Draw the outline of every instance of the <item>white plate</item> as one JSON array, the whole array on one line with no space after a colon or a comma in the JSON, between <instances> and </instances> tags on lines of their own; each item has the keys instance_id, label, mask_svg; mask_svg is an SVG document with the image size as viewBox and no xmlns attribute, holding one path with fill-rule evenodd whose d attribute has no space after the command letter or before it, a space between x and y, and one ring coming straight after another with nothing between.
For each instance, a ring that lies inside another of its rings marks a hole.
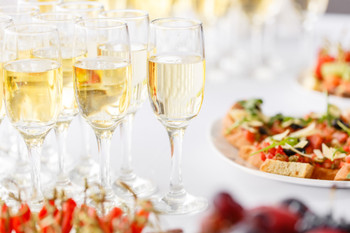
<instances>
[{"instance_id":1,"label":"white plate","mask_svg":"<svg viewBox=\"0 0 350 233\"><path fill-rule=\"evenodd\" d=\"M222 126L221 119L214 121L210 129L211 142L217 151L231 164L235 167L240 169L246 172L251 174L269 179L300 185L329 188L331 187L342 188L350 188L350 181L337 181L319 180L293 177L285 176L263 172L259 170L251 165L246 161L239 157L238 150L229 143L226 140L222 134Z\"/></svg>"},{"instance_id":2,"label":"white plate","mask_svg":"<svg viewBox=\"0 0 350 233\"><path fill-rule=\"evenodd\" d=\"M298 86L309 91L314 94L320 97L325 98L325 93L317 90L313 87L315 86L315 81L311 70L303 70L305 71L301 72L299 76L295 79ZM329 102L336 105L342 109L347 109L349 108L350 98L348 97L343 97L330 94L328 97L329 98Z\"/></svg>"}]
</instances>

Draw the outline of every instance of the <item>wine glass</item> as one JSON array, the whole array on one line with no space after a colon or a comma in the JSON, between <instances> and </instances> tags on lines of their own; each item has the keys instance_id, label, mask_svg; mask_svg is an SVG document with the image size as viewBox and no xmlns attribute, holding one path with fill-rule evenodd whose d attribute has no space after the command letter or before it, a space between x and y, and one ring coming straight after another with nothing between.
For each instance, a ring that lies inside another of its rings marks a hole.
<instances>
[{"instance_id":1,"label":"wine glass","mask_svg":"<svg viewBox=\"0 0 350 233\"><path fill-rule=\"evenodd\" d=\"M8 5L6 6L0 6L0 14L2 14L10 16L13 20L15 24L25 23L29 23L32 22L32 17L39 12L39 9L37 7L26 5Z\"/></svg>"},{"instance_id":2,"label":"wine glass","mask_svg":"<svg viewBox=\"0 0 350 233\"><path fill-rule=\"evenodd\" d=\"M106 208L121 204L120 200L114 193L111 186L110 163L110 144L113 133L117 126L123 119L126 115L131 93L131 68L130 45L129 41L128 28L125 22L113 19L101 19L84 19L78 22L76 29L75 45L74 50L82 51L86 51L86 58L77 59L74 64L74 77L76 98L80 112L83 117L93 129L97 139L100 164L100 186L104 189L106 199L105 206Z\"/></svg>"},{"instance_id":3,"label":"wine glass","mask_svg":"<svg viewBox=\"0 0 350 233\"><path fill-rule=\"evenodd\" d=\"M54 126L56 122L61 108L62 78L59 35L56 27L51 25L37 24L21 24L8 27L5 29L4 40L4 51L5 60L3 65L4 83L4 96L7 115L12 125L16 128L23 138L26 144L31 165L31 193L28 201L34 211L40 209L43 199L40 177L40 163L41 147L46 135Z\"/></svg>"},{"instance_id":4,"label":"wine glass","mask_svg":"<svg viewBox=\"0 0 350 233\"><path fill-rule=\"evenodd\" d=\"M97 18L102 11L104 10L104 6L100 3L95 1L73 1L71 2L65 2L61 4L57 5L57 11L61 11L73 13L79 15L84 18Z\"/></svg>"},{"instance_id":5,"label":"wine glass","mask_svg":"<svg viewBox=\"0 0 350 233\"><path fill-rule=\"evenodd\" d=\"M243 14L247 19L250 27L250 35L249 55L247 61L247 65L246 69L248 74L245 75L259 79L267 79L271 77L271 70L266 63L264 59L263 35L263 29L265 24L270 18L275 16L279 12L282 1L278 0L238 0L238 4L240 9Z\"/></svg>"},{"instance_id":6,"label":"wine glass","mask_svg":"<svg viewBox=\"0 0 350 233\"><path fill-rule=\"evenodd\" d=\"M39 8L40 13L44 13L51 12L55 11L57 5L63 2L63 0L19 0L19 4L22 5L24 5L35 6Z\"/></svg>"},{"instance_id":7,"label":"wine glass","mask_svg":"<svg viewBox=\"0 0 350 233\"><path fill-rule=\"evenodd\" d=\"M315 42L314 44L313 36L315 24L322 14L324 14L328 6L329 0L291 0L293 6L296 11L301 23L301 27L303 36L301 42L302 42L301 47L302 55L299 57L303 57L302 61L303 65L311 66L310 62L314 60L313 55L314 57Z\"/></svg>"},{"instance_id":8,"label":"wine glass","mask_svg":"<svg viewBox=\"0 0 350 233\"><path fill-rule=\"evenodd\" d=\"M148 12L151 19L162 17L165 17L170 15L172 11L172 7L175 1L173 0L161 0L163 1L155 0L126 0L126 4L127 8L132 9L137 9L144 10Z\"/></svg>"},{"instance_id":9,"label":"wine glass","mask_svg":"<svg viewBox=\"0 0 350 233\"><path fill-rule=\"evenodd\" d=\"M302 22L302 26L305 31L309 31L313 30L315 24L321 15L324 14L327 8L329 1L330 0L291 0L295 9L296 9L300 17Z\"/></svg>"},{"instance_id":10,"label":"wine glass","mask_svg":"<svg viewBox=\"0 0 350 233\"><path fill-rule=\"evenodd\" d=\"M148 48L149 54L149 68L148 91L151 104L156 117L164 126L168 133L171 145L171 165L170 190L162 198L154 200L155 208L164 213L171 214L183 214L196 212L205 210L208 204L207 199L192 196L185 191L182 181L181 168L182 148L182 144L184 133L191 119L195 117L199 112L203 101L205 78L205 60L202 23L196 20L179 18L165 18L153 20L150 25L150 36Z\"/></svg>"},{"instance_id":11,"label":"wine glass","mask_svg":"<svg viewBox=\"0 0 350 233\"><path fill-rule=\"evenodd\" d=\"M149 180L140 177L135 174L132 167L131 143L132 137L132 129L134 117L140 107L145 100L147 91L147 48L149 21L147 12L139 10L124 9L126 10L112 10L101 13L101 17L113 18L122 20L126 22L128 26L130 39L131 51L132 75L132 90L130 103L127 114L123 121L121 122L120 127L122 146L121 145L122 162L120 171L120 175L114 185L118 194L125 197L131 197L132 195L129 191L119 185L119 180L125 183L140 197L149 196L156 191L156 185Z\"/></svg>"},{"instance_id":12,"label":"wine glass","mask_svg":"<svg viewBox=\"0 0 350 233\"><path fill-rule=\"evenodd\" d=\"M68 12L51 12L49 13L44 13L36 15L34 19L39 22L47 24L52 24L56 26L58 30L60 38L60 48L62 60L63 81L62 96L62 108L55 126L55 131L58 148L58 174L55 186L56 190L64 190L66 195L70 197L75 196L82 191L80 187L71 182L66 171L66 160L73 157L67 153L66 144L68 129L72 120L78 113L78 109L75 98L73 83L73 62L85 56L85 51L73 50L74 36L75 24L82 18L77 15L72 14Z\"/></svg>"},{"instance_id":13,"label":"wine glass","mask_svg":"<svg viewBox=\"0 0 350 233\"><path fill-rule=\"evenodd\" d=\"M0 81L1 79L0 88L0 122L1 124L5 116L4 98L3 93L3 75L2 64L4 60L3 54L2 49L3 51L3 47L4 29L9 26L13 25L13 21L11 17L9 16L4 15L0 15L0 69ZM2 150L1 148L0 155L1 153L0 161L1 165L1 176L5 176L8 172L13 171L13 160L10 159L7 150L10 149L5 146L7 145L1 145ZM0 186L0 195L5 198L6 189L2 186ZM6 140L6 138L2 138L1 142L2 141Z\"/></svg>"}]
</instances>

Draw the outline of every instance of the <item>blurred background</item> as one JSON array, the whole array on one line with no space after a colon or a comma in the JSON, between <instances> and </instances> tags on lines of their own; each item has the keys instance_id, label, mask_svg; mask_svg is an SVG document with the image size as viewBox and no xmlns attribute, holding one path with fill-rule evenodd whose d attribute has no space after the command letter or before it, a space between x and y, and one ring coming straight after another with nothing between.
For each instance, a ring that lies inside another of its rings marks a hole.
<instances>
[{"instance_id":1,"label":"blurred background","mask_svg":"<svg viewBox=\"0 0 350 233\"><path fill-rule=\"evenodd\" d=\"M338 32L329 34L326 30L318 30L323 24L321 20L325 13L329 15L350 13L350 5L349 0L95 0L104 4L106 10L125 8L133 8L147 10L152 18L166 17L173 16L199 18L204 24L206 48L207 74L208 79L216 81L226 80L230 78L250 78L264 80L272 80L284 72L292 70L303 70L311 66L319 49L325 41L340 42L348 37L349 26L345 23ZM15 4L34 4L34 2L48 2L56 0L0 0L0 5ZM61 0L65 2L77 0ZM344 48L349 46L345 43Z\"/></svg>"}]
</instances>

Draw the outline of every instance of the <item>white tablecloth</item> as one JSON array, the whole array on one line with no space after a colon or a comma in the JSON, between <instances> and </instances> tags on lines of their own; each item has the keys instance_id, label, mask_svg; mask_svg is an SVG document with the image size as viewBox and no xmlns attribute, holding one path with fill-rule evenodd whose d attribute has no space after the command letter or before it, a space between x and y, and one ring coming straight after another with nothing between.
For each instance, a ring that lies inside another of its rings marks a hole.
<instances>
[{"instance_id":1,"label":"white tablecloth","mask_svg":"<svg viewBox=\"0 0 350 233\"><path fill-rule=\"evenodd\" d=\"M185 134L183 149L183 178L186 189L192 194L204 196L210 200L217 193L224 190L229 192L246 208L264 204L272 204L289 197L298 198L305 202L318 213L323 214L333 211L336 218L344 217L350 222L350 190L337 190L333 199L330 189L323 188L307 187L269 180L242 172L231 165L212 147L210 140L210 128L215 120L224 116L229 107L237 100L246 98L259 97L264 98L263 110L270 114L281 112L286 114L301 115L311 111L324 112L326 105L326 101L323 95L302 88L295 80L299 70L289 70L269 81L259 81L246 78L234 78L229 75L217 82L215 77L207 76L204 102L200 113L190 124ZM135 169L139 174L152 178L158 185L160 193L164 193L168 188L170 172L170 147L165 129L156 119L148 102L146 102L135 118L133 149ZM167 228L181 228L188 232L198 232L201 217L209 213L202 213L188 216L168 216L162 218L163 225ZM342 30L343 25L350 21L350 17L341 15L327 15L318 23L317 31L330 35L333 31ZM113 167L118 169L120 158L118 151L118 131L113 146ZM330 98L342 107L350 106L350 100L340 100L336 98ZM213 74L212 70L208 70L208 75Z\"/></svg>"},{"instance_id":2,"label":"white tablecloth","mask_svg":"<svg viewBox=\"0 0 350 233\"><path fill-rule=\"evenodd\" d=\"M230 75L215 77L212 69L208 71L204 102L200 113L190 124L186 132L183 147L183 178L186 189L192 194L206 197L210 201L215 194L224 190L229 192L246 208L264 204L273 204L285 198L292 197L298 198L306 202L312 209L321 214L332 211L337 218L344 217L350 221L350 190L337 190L334 199L331 198L331 190L323 188L307 187L269 180L248 174L237 169L224 159L211 145L209 132L213 122L217 119L223 117L231 105L236 101L240 99L255 97L260 97L264 99L263 110L270 114L281 112L287 114L299 115L311 111L321 112L325 110L325 99L323 95L306 90L297 84L296 79L299 70L289 70L275 77L269 81L259 81L241 77L236 79ZM164 193L168 188L170 172L170 149L168 137L164 127L156 119L148 102L146 102L136 116L135 120L133 142L134 167L137 173L154 180L158 185L160 193ZM161 218L164 229L181 228L186 232L198 232L200 220L206 213L187 216L166 216ZM329 33L335 30L340 30L341 26L350 21L350 17L345 16L327 15L318 24L318 30ZM80 151L80 141L79 124L75 120L69 132L68 150L71 154L78 155ZM121 158L119 151L119 133L117 129L112 146L112 163L113 171L117 172ZM94 155L97 154L94 137L90 134ZM350 104L350 100L339 101L343 107Z\"/></svg>"}]
</instances>

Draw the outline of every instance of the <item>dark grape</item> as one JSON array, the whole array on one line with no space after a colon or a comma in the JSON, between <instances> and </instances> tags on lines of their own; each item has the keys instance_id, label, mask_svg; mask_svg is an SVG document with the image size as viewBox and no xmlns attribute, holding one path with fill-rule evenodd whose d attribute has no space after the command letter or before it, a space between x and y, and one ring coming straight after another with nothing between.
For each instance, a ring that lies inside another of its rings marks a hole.
<instances>
[{"instance_id":1,"label":"dark grape","mask_svg":"<svg viewBox=\"0 0 350 233\"><path fill-rule=\"evenodd\" d=\"M240 221L243 217L244 215L244 211L241 205L234 201L230 194L229 194L225 192L220 192L222 193L217 194L214 199L214 206L215 210L221 217L230 221L233 223Z\"/></svg>"},{"instance_id":2,"label":"dark grape","mask_svg":"<svg viewBox=\"0 0 350 233\"><path fill-rule=\"evenodd\" d=\"M252 223L258 227L258 229L266 230L267 232L276 233L297 233L296 227L296 223L300 220L298 215L290 211L286 208L280 207L263 206L250 210L248 213Z\"/></svg>"},{"instance_id":3,"label":"dark grape","mask_svg":"<svg viewBox=\"0 0 350 233\"><path fill-rule=\"evenodd\" d=\"M305 232L308 233L348 233L348 231L344 231L340 229L336 229L327 227L321 227L323 228L318 228Z\"/></svg>"},{"instance_id":4,"label":"dark grape","mask_svg":"<svg viewBox=\"0 0 350 233\"><path fill-rule=\"evenodd\" d=\"M301 201L297 199L293 198L289 198L281 202L281 205L286 207L292 212L298 214L302 217L304 216L307 211L309 211L308 207Z\"/></svg>"}]
</instances>

